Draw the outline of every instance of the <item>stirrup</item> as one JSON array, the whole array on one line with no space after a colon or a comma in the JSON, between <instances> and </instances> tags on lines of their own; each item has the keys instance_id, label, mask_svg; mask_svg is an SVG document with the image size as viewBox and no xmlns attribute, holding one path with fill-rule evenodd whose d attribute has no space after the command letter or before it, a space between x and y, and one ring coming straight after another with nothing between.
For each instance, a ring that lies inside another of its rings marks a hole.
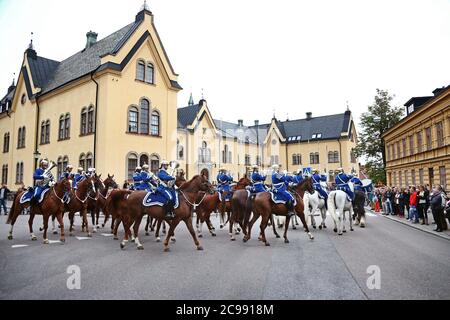
<instances>
[{"instance_id":1,"label":"stirrup","mask_svg":"<svg viewBox=\"0 0 450 320\"><path fill-rule=\"evenodd\" d=\"M170 212L168 211L165 216L166 218L167 219L172 220L176 217L175 216L173 212Z\"/></svg>"}]
</instances>

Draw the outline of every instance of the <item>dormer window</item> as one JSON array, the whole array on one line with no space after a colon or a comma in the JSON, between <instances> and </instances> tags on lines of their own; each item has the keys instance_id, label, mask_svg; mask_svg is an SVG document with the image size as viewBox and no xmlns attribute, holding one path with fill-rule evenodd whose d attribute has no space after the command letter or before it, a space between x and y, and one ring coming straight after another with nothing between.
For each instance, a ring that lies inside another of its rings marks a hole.
<instances>
[{"instance_id":1,"label":"dormer window","mask_svg":"<svg viewBox=\"0 0 450 320\"><path fill-rule=\"evenodd\" d=\"M313 134L312 137L312 139L316 139L317 138L317 134Z\"/></svg>"},{"instance_id":2,"label":"dormer window","mask_svg":"<svg viewBox=\"0 0 450 320\"><path fill-rule=\"evenodd\" d=\"M150 84L154 84L154 65L151 63L145 61L141 59L137 61L136 74L136 80L144 82Z\"/></svg>"}]
</instances>

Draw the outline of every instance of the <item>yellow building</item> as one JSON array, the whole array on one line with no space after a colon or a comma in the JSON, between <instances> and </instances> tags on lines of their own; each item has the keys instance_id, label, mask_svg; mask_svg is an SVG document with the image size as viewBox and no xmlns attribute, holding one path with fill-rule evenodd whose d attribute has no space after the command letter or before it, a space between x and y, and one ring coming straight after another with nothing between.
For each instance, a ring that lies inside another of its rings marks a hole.
<instances>
[{"instance_id":1,"label":"yellow building","mask_svg":"<svg viewBox=\"0 0 450 320\"><path fill-rule=\"evenodd\" d=\"M25 52L17 85L10 88L7 96L3 99L0 117L0 134L4 139L3 151L0 155L0 163L2 167L2 180L10 185L32 185L32 175L38 159L45 158L58 162L59 172L69 163L87 168L95 166L100 173L115 173L117 178L124 180L129 174L128 169L140 161L151 164L155 169L163 158L172 159L176 156L177 108L177 93L181 88L177 81L178 76L173 69L153 22L153 15L146 7L136 15L134 22L97 42L97 34L88 31L86 46L79 52L61 62L38 56L31 43Z\"/></svg>"},{"instance_id":2,"label":"yellow building","mask_svg":"<svg viewBox=\"0 0 450 320\"><path fill-rule=\"evenodd\" d=\"M178 160L189 177L203 172L213 180L222 166L228 169L236 179L241 178L252 164L260 164L264 170L277 163L290 173L303 167L314 167L325 173L342 167L348 172L358 169L352 150L356 144L356 131L350 110L341 114L323 117L314 117L309 112L306 119L280 122L274 117L271 123L246 125L240 120L235 123L214 119L205 99L195 106L192 98L187 107L177 109L177 93L182 89L177 81L178 76L173 69L153 22L153 14L145 7L137 15L134 22L97 42L97 34L91 31L87 33L86 45L82 50L63 61L56 61L39 56L31 44L25 52L17 84L10 87L1 102L0 117L0 136L4 138L0 162L2 169L2 182L6 183L15 190L22 184L33 185L32 176L39 159L46 158L58 163L58 177L68 163L87 169L94 166L100 174L114 173L119 182L130 179L137 165L149 164L152 171L157 172L161 159Z\"/></svg>"},{"instance_id":3,"label":"yellow building","mask_svg":"<svg viewBox=\"0 0 450 320\"><path fill-rule=\"evenodd\" d=\"M386 167L387 181L390 186L406 187L412 185L439 184L449 191L450 183L450 86L434 90L432 96L411 98L405 105L407 116L383 135L385 146L387 163Z\"/></svg>"},{"instance_id":4,"label":"yellow building","mask_svg":"<svg viewBox=\"0 0 450 320\"><path fill-rule=\"evenodd\" d=\"M357 136L354 122L350 111L341 114L319 117L313 117L312 113L307 113L306 119L279 121L274 116L270 124L260 124L257 119L254 124L246 127L241 119L235 123L214 119L204 99L194 106L192 96L188 106L178 109L178 137L177 146L178 154L177 158L188 177L197 174L202 173L214 178L217 174L220 167L224 167L231 172L235 179L241 178L247 171L249 166L257 164L265 171L275 164L281 165L281 170L293 172L305 167L315 168L328 175L331 181L334 177L333 172L341 166L347 172L357 172L359 167L356 158L353 153L356 143Z\"/></svg>"}]
</instances>

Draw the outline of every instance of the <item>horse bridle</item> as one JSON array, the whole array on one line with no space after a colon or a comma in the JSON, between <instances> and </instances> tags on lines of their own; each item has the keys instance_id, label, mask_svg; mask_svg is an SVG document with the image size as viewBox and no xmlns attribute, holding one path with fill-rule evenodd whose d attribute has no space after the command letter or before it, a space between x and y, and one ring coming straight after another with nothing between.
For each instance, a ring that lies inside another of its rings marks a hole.
<instances>
[{"instance_id":1,"label":"horse bridle","mask_svg":"<svg viewBox=\"0 0 450 320\"><path fill-rule=\"evenodd\" d=\"M207 194L206 191L203 197L199 203L198 204L196 203L191 203L182 190L179 190L181 194L188 204L192 206L194 211L195 212L196 212L196 208L200 206L202 204L206 197Z\"/></svg>"},{"instance_id":2,"label":"horse bridle","mask_svg":"<svg viewBox=\"0 0 450 320\"><path fill-rule=\"evenodd\" d=\"M81 200L77 194L78 190L79 189L76 189L74 194L75 194L76 199L82 203L83 204L88 200L90 191L91 191L93 190L88 191L87 194L86 198L83 200ZM94 193L96 189L94 185L94 183L91 179L91 186L92 186Z\"/></svg>"}]
</instances>

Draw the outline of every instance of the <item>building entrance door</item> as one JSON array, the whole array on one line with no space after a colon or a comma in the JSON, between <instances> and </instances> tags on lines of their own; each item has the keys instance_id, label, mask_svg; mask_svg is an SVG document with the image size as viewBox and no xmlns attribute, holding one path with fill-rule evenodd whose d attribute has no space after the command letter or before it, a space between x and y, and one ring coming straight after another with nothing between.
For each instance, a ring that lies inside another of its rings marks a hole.
<instances>
[{"instance_id":1,"label":"building entrance door","mask_svg":"<svg viewBox=\"0 0 450 320\"><path fill-rule=\"evenodd\" d=\"M432 189L432 187L434 183L434 172L433 168L430 168L428 169L429 173L429 185Z\"/></svg>"}]
</instances>

